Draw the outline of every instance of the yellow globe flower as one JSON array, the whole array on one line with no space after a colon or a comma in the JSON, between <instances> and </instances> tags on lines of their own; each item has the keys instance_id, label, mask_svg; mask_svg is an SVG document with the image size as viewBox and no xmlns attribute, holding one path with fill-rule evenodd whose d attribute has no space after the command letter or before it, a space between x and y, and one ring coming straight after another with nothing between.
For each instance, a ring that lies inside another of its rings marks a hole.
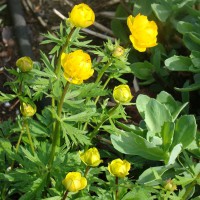
<instances>
[{"instance_id":1,"label":"yellow globe flower","mask_svg":"<svg viewBox=\"0 0 200 200\"><path fill-rule=\"evenodd\" d=\"M134 48L139 51L142 52L146 51L146 48L153 47L157 45L157 34L158 34L157 30L157 26L155 22L153 21L148 21L147 16L146 16L139 14L135 17L134 18L131 14L127 19L127 24L130 30L131 34L129 37L132 43Z\"/></svg>"},{"instance_id":2,"label":"yellow globe flower","mask_svg":"<svg viewBox=\"0 0 200 200\"><path fill-rule=\"evenodd\" d=\"M130 102L133 97L131 93L130 89L128 85L122 85L124 84L117 86L116 86L113 91L113 96L114 100L118 103L122 103L121 104Z\"/></svg>"},{"instance_id":3,"label":"yellow globe flower","mask_svg":"<svg viewBox=\"0 0 200 200\"><path fill-rule=\"evenodd\" d=\"M91 58L90 58L89 54L85 53L81 50L77 50L68 54L64 53L61 56L61 64L64 69L64 75L65 79L71 83L76 84L80 84L84 81L82 80L86 80L89 78L93 75L94 71L92 68Z\"/></svg>"},{"instance_id":4,"label":"yellow globe flower","mask_svg":"<svg viewBox=\"0 0 200 200\"><path fill-rule=\"evenodd\" d=\"M100 158L100 155L98 150L96 150L98 149L94 147L89 149L85 152L80 152L80 157L83 162L88 166L95 167L99 165L102 161Z\"/></svg>"},{"instance_id":5,"label":"yellow globe flower","mask_svg":"<svg viewBox=\"0 0 200 200\"><path fill-rule=\"evenodd\" d=\"M23 57L19 58L16 62L16 66L23 72L28 72L32 70L33 66L33 62L30 57L24 56L26 57Z\"/></svg>"},{"instance_id":6,"label":"yellow globe flower","mask_svg":"<svg viewBox=\"0 0 200 200\"><path fill-rule=\"evenodd\" d=\"M20 110L23 116L27 117L31 117L36 113L36 109L37 110L35 105L33 105L27 104L23 102L23 105L20 106Z\"/></svg>"},{"instance_id":7,"label":"yellow globe flower","mask_svg":"<svg viewBox=\"0 0 200 200\"><path fill-rule=\"evenodd\" d=\"M69 16L69 20L72 24L73 25L76 27L85 28L93 24L95 20L95 15L92 9L87 5L83 3L80 4L76 5L75 5L72 10Z\"/></svg>"},{"instance_id":8,"label":"yellow globe flower","mask_svg":"<svg viewBox=\"0 0 200 200\"><path fill-rule=\"evenodd\" d=\"M80 172L69 172L66 176L64 180L62 181L62 185L63 184L67 191L72 192L76 192L83 189L87 186L87 179L84 177L82 177Z\"/></svg>"},{"instance_id":9,"label":"yellow globe flower","mask_svg":"<svg viewBox=\"0 0 200 200\"><path fill-rule=\"evenodd\" d=\"M121 178L123 178L129 174L130 166L131 166L129 162L125 160L117 159L114 160L110 163L108 165L108 169L110 173L114 176Z\"/></svg>"}]
</instances>

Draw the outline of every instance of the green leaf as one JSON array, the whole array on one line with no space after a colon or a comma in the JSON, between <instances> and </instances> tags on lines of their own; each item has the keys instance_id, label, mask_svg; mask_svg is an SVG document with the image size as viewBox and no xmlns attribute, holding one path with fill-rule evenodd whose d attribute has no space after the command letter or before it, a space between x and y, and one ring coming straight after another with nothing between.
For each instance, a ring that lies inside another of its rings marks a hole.
<instances>
[{"instance_id":1,"label":"green leaf","mask_svg":"<svg viewBox=\"0 0 200 200\"><path fill-rule=\"evenodd\" d=\"M6 94L0 91L0 101L1 103L9 101L17 97L15 96L17 95L11 94Z\"/></svg>"},{"instance_id":2,"label":"green leaf","mask_svg":"<svg viewBox=\"0 0 200 200\"><path fill-rule=\"evenodd\" d=\"M172 71L191 71L190 68L193 65L191 59L189 57L181 56L175 56L177 55L173 56L165 60L165 64L168 69Z\"/></svg>"},{"instance_id":3,"label":"green leaf","mask_svg":"<svg viewBox=\"0 0 200 200\"><path fill-rule=\"evenodd\" d=\"M148 130L149 130L154 133L160 133L161 129L162 125L163 127L164 122L168 122L172 121L172 117L168 109L163 105L154 99L150 99L150 100L146 106L145 115L145 120Z\"/></svg>"},{"instance_id":4,"label":"green leaf","mask_svg":"<svg viewBox=\"0 0 200 200\"><path fill-rule=\"evenodd\" d=\"M172 11L172 9L169 4L168 4L164 2L161 3L163 4L157 4L155 3L151 4L151 6L154 12L157 17L161 22L165 22L170 15L171 15Z\"/></svg>"},{"instance_id":5,"label":"green leaf","mask_svg":"<svg viewBox=\"0 0 200 200\"><path fill-rule=\"evenodd\" d=\"M139 112L143 119L144 117L145 119L145 114L146 106L150 100L151 98L146 95L141 94L137 97L136 102L136 106Z\"/></svg>"},{"instance_id":6,"label":"green leaf","mask_svg":"<svg viewBox=\"0 0 200 200\"><path fill-rule=\"evenodd\" d=\"M47 174L46 174L41 177L37 179L31 183L32 185L30 186L30 190L18 199L21 200L32 200L37 199L37 197L41 198L41 194L45 185L46 185L46 182Z\"/></svg>"},{"instance_id":7,"label":"green leaf","mask_svg":"<svg viewBox=\"0 0 200 200\"><path fill-rule=\"evenodd\" d=\"M181 104L180 102L176 101L175 100L171 95L164 91L163 91L158 94L156 99L161 103L165 105L168 109L173 117L173 121L177 118L180 113L185 107L188 104L186 103L182 105Z\"/></svg>"},{"instance_id":8,"label":"green leaf","mask_svg":"<svg viewBox=\"0 0 200 200\"><path fill-rule=\"evenodd\" d=\"M121 200L144 200L151 199L152 195L151 193L155 192L153 188L141 186L136 186L132 188L131 191L126 194Z\"/></svg>"},{"instance_id":9,"label":"green leaf","mask_svg":"<svg viewBox=\"0 0 200 200\"><path fill-rule=\"evenodd\" d=\"M183 34L191 32L195 32L199 30L200 30L200 25L196 24L194 27L194 24L187 22L181 21L179 22L178 22L177 26L177 30L181 33ZM200 34L200 31L199 32Z\"/></svg>"},{"instance_id":10,"label":"green leaf","mask_svg":"<svg viewBox=\"0 0 200 200\"><path fill-rule=\"evenodd\" d=\"M157 185L161 182L163 174L171 168L174 166L157 166L155 167L151 167L147 169L140 175L138 180L137 183L142 184L148 185L149 186L153 186Z\"/></svg>"},{"instance_id":11,"label":"green leaf","mask_svg":"<svg viewBox=\"0 0 200 200\"><path fill-rule=\"evenodd\" d=\"M96 115L96 110L89 109L83 112L79 112L81 113L75 114L74 115L67 117L65 117L61 120L66 121L74 121L79 122L77 121L85 122L89 120L95 113Z\"/></svg>"},{"instance_id":12,"label":"green leaf","mask_svg":"<svg viewBox=\"0 0 200 200\"><path fill-rule=\"evenodd\" d=\"M127 19L126 18L128 17L128 13L127 12L122 5L119 5L117 8L116 13L115 11L115 16L116 18L111 21L111 28L116 37L120 39L121 41L125 43L129 42L129 36L128 38L129 32L129 31L127 27L126 22L125 20L124 21L120 19Z\"/></svg>"},{"instance_id":13,"label":"green leaf","mask_svg":"<svg viewBox=\"0 0 200 200\"><path fill-rule=\"evenodd\" d=\"M189 92L193 91L198 90L200 89L200 83L196 83L189 85L182 88L179 88L175 87L175 90L182 92Z\"/></svg>"},{"instance_id":14,"label":"green leaf","mask_svg":"<svg viewBox=\"0 0 200 200\"><path fill-rule=\"evenodd\" d=\"M176 159L181 152L182 150L182 144L178 144L175 146L174 147L171 152L170 155L168 162L166 159L165 163L168 165L170 165L174 164Z\"/></svg>"},{"instance_id":15,"label":"green leaf","mask_svg":"<svg viewBox=\"0 0 200 200\"><path fill-rule=\"evenodd\" d=\"M141 0L134 0L134 4L133 15L135 16L139 13L143 14L144 15L148 16L150 15L152 11L151 6L151 1Z\"/></svg>"},{"instance_id":16,"label":"green leaf","mask_svg":"<svg viewBox=\"0 0 200 200\"><path fill-rule=\"evenodd\" d=\"M115 149L122 153L127 154L134 155L138 155L147 159L152 160L164 160L168 157L167 156L162 149L149 142L145 139L144 138L133 133L125 132L121 131L121 135L118 136L113 134L111 136L111 141Z\"/></svg>"},{"instance_id":17,"label":"green leaf","mask_svg":"<svg viewBox=\"0 0 200 200\"><path fill-rule=\"evenodd\" d=\"M184 44L185 44L187 48L191 51L200 51L200 34L196 33L191 33L191 32L189 33L185 33L183 37Z\"/></svg>"},{"instance_id":18,"label":"green leaf","mask_svg":"<svg viewBox=\"0 0 200 200\"><path fill-rule=\"evenodd\" d=\"M145 62L141 62L133 63L130 67L132 71L136 77L142 80L148 80L153 78L152 75L155 70L155 67L150 63L146 61Z\"/></svg>"},{"instance_id":19,"label":"green leaf","mask_svg":"<svg viewBox=\"0 0 200 200\"><path fill-rule=\"evenodd\" d=\"M176 122L175 127L173 142L171 147L173 147L180 143L184 146L182 147L185 148L194 140L195 140L197 128L195 117L192 115L185 115L181 117L174 122Z\"/></svg>"},{"instance_id":20,"label":"green leaf","mask_svg":"<svg viewBox=\"0 0 200 200\"><path fill-rule=\"evenodd\" d=\"M165 122L162 127L160 134L161 135L163 144L162 145L164 151L167 152L169 149L172 143L173 139L174 132L175 126L176 125L172 122Z\"/></svg>"}]
</instances>

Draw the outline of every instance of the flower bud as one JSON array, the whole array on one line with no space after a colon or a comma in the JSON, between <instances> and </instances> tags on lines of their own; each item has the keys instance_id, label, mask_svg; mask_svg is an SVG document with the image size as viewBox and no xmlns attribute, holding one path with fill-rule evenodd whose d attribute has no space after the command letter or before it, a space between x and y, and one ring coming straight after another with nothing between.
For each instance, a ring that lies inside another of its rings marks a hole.
<instances>
[{"instance_id":1,"label":"flower bud","mask_svg":"<svg viewBox=\"0 0 200 200\"><path fill-rule=\"evenodd\" d=\"M124 55L125 51L125 49L121 46L117 46L114 50L112 54L113 57L119 58Z\"/></svg>"},{"instance_id":2,"label":"flower bud","mask_svg":"<svg viewBox=\"0 0 200 200\"><path fill-rule=\"evenodd\" d=\"M113 91L113 96L114 100L118 103L126 103L130 102L133 97L131 93L130 89L128 85L118 85L120 86L116 86Z\"/></svg>"},{"instance_id":3,"label":"flower bud","mask_svg":"<svg viewBox=\"0 0 200 200\"><path fill-rule=\"evenodd\" d=\"M169 179L170 180L167 180L165 185L164 186L165 190L173 192L175 190L177 190L177 188L176 184L173 183L173 180Z\"/></svg>"},{"instance_id":4,"label":"flower bud","mask_svg":"<svg viewBox=\"0 0 200 200\"><path fill-rule=\"evenodd\" d=\"M84 177L82 177L80 172L69 172L66 176L64 180L62 181L62 185L63 184L67 191L72 192L76 192L83 189L87 186L87 179Z\"/></svg>"},{"instance_id":5,"label":"flower bud","mask_svg":"<svg viewBox=\"0 0 200 200\"><path fill-rule=\"evenodd\" d=\"M72 24L73 25L76 27L83 28L85 28L93 24L95 20L95 15L92 9L87 5L83 3L80 4L76 5L75 5L72 10L69 16L69 20Z\"/></svg>"},{"instance_id":6,"label":"flower bud","mask_svg":"<svg viewBox=\"0 0 200 200\"><path fill-rule=\"evenodd\" d=\"M119 159L116 159L114 160L110 163L108 165L108 169L110 173L114 176L121 178L123 178L129 174L128 172L129 172L131 164L130 166L130 163L128 161Z\"/></svg>"},{"instance_id":7,"label":"flower bud","mask_svg":"<svg viewBox=\"0 0 200 200\"><path fill-rule=\"evenodd\" d=\"M80 84L84 81L82 80L86 80L89 78L93 75L94 71L92 68L91 58L90 58L89 54L86 53L81 50L77 50L68 54L64 53L61 56L61 64L64 70L64 75L65 79L71 83L76 84Z\"/></svg>"},{"instance_id":8,"label":"flower bud","mask_svg":"<svg viewBox=\"0 0 200 200\"><path fill-rule=\"evenodd\" d=\"M23 116L26 117L31 117L36 113L36 109L37 110L35 105L33 104L34 105L27 104L23 102L24 103L20 106L20 110Z\"/></svg>"},{"instance_id":9,"label":"flower bud","mask_svg":"<svg viewBox=\"0 0 200 200\"><path fill-rule=\"evenodd\" d=\"M26 57L23 57L19 58L16 62L16 66L23 72L28 72L32 70L33 66L33 62L30 57L24 56Z\"/></svg>"},{"instance_id":10,"label":"flower bud","mask_svg":"<svg viewBox=\"0 0 200 200\"><path fill-rule=\"evenodd\" d=\"M142 52L146 51L146 47L147 48L153 47L157 45L157 35L158 33L157 28L158 30L156 23L153 21L148 21L147 16L146 16L139 14L135 17L134 18L131 14L127 19L127 23L128 27L130 30L131 34L129 37L131 41L134 48L140 52Z\"/></svg>"},{"instance_id":11,"label":"flower bud","mask_svg":"<svg viewBox=\"0 0 200 200\"><path fill-rule=\"evenodd\" d=\"M88 166L95 167L99 165L102 161L100 158L100 155L98 150L94 147L89 149L85 152L80 152L80 157L83 162Z\"/></svg>"}]
</instances>

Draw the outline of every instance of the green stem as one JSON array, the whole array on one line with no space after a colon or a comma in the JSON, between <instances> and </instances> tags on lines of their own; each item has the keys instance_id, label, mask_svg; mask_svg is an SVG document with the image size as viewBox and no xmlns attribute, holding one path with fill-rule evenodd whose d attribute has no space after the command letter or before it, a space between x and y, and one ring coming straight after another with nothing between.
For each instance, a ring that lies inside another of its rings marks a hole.
<instances>
[{"instance_id":1,"label":"green stem","mask_svg":"<svg viewBox=\"0 0 200 200\"><path fill-rule=\"evenodd\" d=\"M66 191L63 196L62 200L65 200L67 198L68 192L69 191Z\"/></svg>"},{"instance_id":2,"label":"green stem","mask_svg":"<svg viewBox=\"0 0 200 200\"><path fill-rule=\"evenodd\" d=\"M85 173L84 172L84 177L86 177L90 168L90 166L86 166Z\"/></svg>"},{"instance_id":3,"label":"green stem","mask_svg":"<svg viewBox=\"0 0 200 200\"><path fill-rule=\"evenodd\" d=\"M49 166L51 167L52 164L54 159L56 148L58 144L59 146L60 140L60 122L61 121L57 120L55 125L55 129L53 133L52 147L51 149L49 161ZM61 98L61 99L58 105L57 112L58 118L62 117L61 116L62 108L64 101L65 96L68 90L70 84L71 83L67 82L63 90L63 92Z\"/></svg>"},{"instance_id":4,"label":"green stem","mask_svg":"<svg viewBox=\"0 0 200 200\"><path fill-rule=\"evenodd\" d=\"M17 142L16 147L16 154L18 152L19 146L21 142L22 136L24 132L23 128L24 130L24 127L22 127L22 129L20 133L20 135ZM13 169L15 161L13 161L11 165L11 171Z\"/></svg>"},{"instance_id":5,"label":"green stem","mask_svg":"<svg viewBox=\"0 0 200 200\"><path fill-rule=\"evenodd\" d=\"M110 75L104 84L102 88L102 89L106 89L105 88L108 84L111 78ZM100 97L101 96L97 96L95 100L95 105L97 103Z\"/></svg>"},{"instance_id":6,"label":"green stem","mask_svg":"<svg viewBox=\"0 0 200 200\"><path fill-rule=\"evenodd\" d=\"M66 39L66 40L63 46L62 47L61 52L60 50L59 54L56 67L55 72L55 73L58 77L59 78L60 71L61 67L61 57L63 52L64 54L65 50L69 44L70 39L72 35L76 29L76 27L73 27L70 32L67 38Z\"/></svg>"},{"instance_id":7,"label":"green stem","mask_svg":"<svg viewBox=\"0 0 200 200\"><path fill-rule=\"evenodd\" d=\"M115 200L118 200L118 177L116 177L115 180L116 187L115 196Z\"/></svg>"},{"instance_id":8,"label":"green stem","mask_svg":"<svg viewBox=\"0 0 200 200\"><path fill-rule=\"evenodd\" d=\"M96 128L93 130L90 136L90 140L92 141L92 140L97 134L100 128L104 123L105 122L113 115L115 111L119 106L121 104L116 104L113 108L108 111L108 116L105 116L101 121L99 124L97 124Z\"/></svg>"},{"instance_id":9,"label":"green stem","mask_svg":"<svg viewBox=\"0 0 200 200\"><path fill-rule=\"evenodd\" d=\"M25 117L24 122L25 126L27 135L29 140L30 145L33 155L35 152L35 151L31 136L29 127L27 119Z\"/></svg>"},{"instance_id":10,"label":"green stem","mask_svg":"<svg viewBox=\"0 0 200 200\"><path fill-rule=\"evenodd\" d=\"M101 79L103 75L110 65L111 65L112 61L111 59L110 61L107 61L109 62L105 65L104 66L99 73L97 78L95 82L96 83L98 83Z\"/></svg>"}]
</instances>

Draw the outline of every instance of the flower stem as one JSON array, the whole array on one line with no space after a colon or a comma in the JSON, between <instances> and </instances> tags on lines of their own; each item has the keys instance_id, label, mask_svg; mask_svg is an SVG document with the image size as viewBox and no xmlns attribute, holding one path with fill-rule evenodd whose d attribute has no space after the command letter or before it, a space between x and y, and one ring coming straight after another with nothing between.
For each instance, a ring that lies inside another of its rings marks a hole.
<instances>
[{"instance_id":1,"label":"flower stem","mask_svg":"<svg viewBox=\"0 0 200 200\"><path fill-rule=\"evenodd\" d=\"M53 135L52 146L50 154L49 163L48 163L51 168L51 166L52 165L54 158L57 145L59 145L60 141L60 123L59 118L56 122L55 126L55 130L53 131ZM58 105L57 112L58 118L62 117L61 116L62 108L64 101L65 96L68 90L70 84L71 83L67 82L64 88L60 101Z\"/></svg>"},{"instance_id":2,"label":"flower stem","mask_svg":"<svg viewBox=\"0 0 200 200\"><path fill-rule=\"evenodd\" d=\"M99 73L95 82L96 83L98 83L101 79L104 73L108 68L111 64L112 63L111 59L110 61L107 61L109 62L105 65L104 66Z\"/></svg>"},{"instance_id":3,"label":"flower stem","mask_svg":"<svg viewBox=\"0 0 200 200\"><path fill-rule=\"evenodd\" d=\"M68 192L69 191L65 191L64 195L63 196L62 200L65 200L67 198Z\"/></svg>"},{"instance_id":4,"label":"flower stem","mask_svg":"<svg viewBox=\"0 0 200 200\"><path fill-rule=\"evenodd\" d=\"M86 166L85 173L84 172L84 177L86 177L90 168L90 166Z\"/></svg>"},{"instance_id":5,"label":"flower stem","mask_svg":"<svg viewBox=\"0 0 200 200\"><path fill-rule=\"evenodd\" d=\"M66 40L63 46L62 47L61 51L59 53L56 65L55 73L58 79L59 79L60 75L61 65L61 60L62 52L63 54L65 50L69 44L70 39L76 28L77 27L73 27L70 32L67 38L66 39ZM55 99L56 98L52 97L51 104L52 104L52 108L55 108L55 103L56 105L55 100ZM53 132L55 131L56 127L55 123L53 123ZM52 117L54 118L54 116L52 113Z\"/></svg>"},{"instance_id":6,"label":"flower stem","mask_svg":"<svg viewBox=\"0 0 200 200\"><path fill-rule=\"evenodd\" d=\"M18 152L19 146L21 142L22 136L24 132L23 128L24 130L24 127L22 127L19 138L18 139L16 146L16 154ZM11 165L11 171L13 169L15 161L13 161Z\"/></svg>"},{"instance_id":7,"label":"flower stem","mask_svg":"<svg viewBox=\"0 0 200 200\"><path fill-rule=\"evenodd\" d=\"M31 149L33 154L35 153L35 151L31 136L28 122L26 118L24 119L24 123L26 130L26 131L29 141Z\"/></svg>"},{"instance_id":8,"label":"flower stem","mask_svg":"<svg viewBox=\"0 0 200 200\"><path fill-rule=\"evenodd\" d=\"M105 88L108 84L111 78L110 76L109 76L103 86L102 89L106 89ZM98 101L100 96L97 96L95 100L95 105Z\"/></svg>"},{"instance_id":9,"label":"flower stem","mask_svg":"<svg viewBox=\"0 0 200 200\"><path fill-rule=\"evenodd\" d=\"M116 187L115 196L115 200L118 200L118 177L116 177L115 180Z\"/></svg>"},{"instance_id":10,"label":"flower stem","mask_svg":"<svg viewBox=\"0 0 200 200\"><path fill-rule=\"evenodd\" d=\"M69 44L70 39L72 35L76 29L76 27L73 27L70 32L67 38L66 39L66 40L63 46L62 47L61 52L60 50L59 54L56 67L55 72L55 74L59 77L61 66L61 60L62 52L63 54L65 50Z\"/></svg>"}]
</instances>

